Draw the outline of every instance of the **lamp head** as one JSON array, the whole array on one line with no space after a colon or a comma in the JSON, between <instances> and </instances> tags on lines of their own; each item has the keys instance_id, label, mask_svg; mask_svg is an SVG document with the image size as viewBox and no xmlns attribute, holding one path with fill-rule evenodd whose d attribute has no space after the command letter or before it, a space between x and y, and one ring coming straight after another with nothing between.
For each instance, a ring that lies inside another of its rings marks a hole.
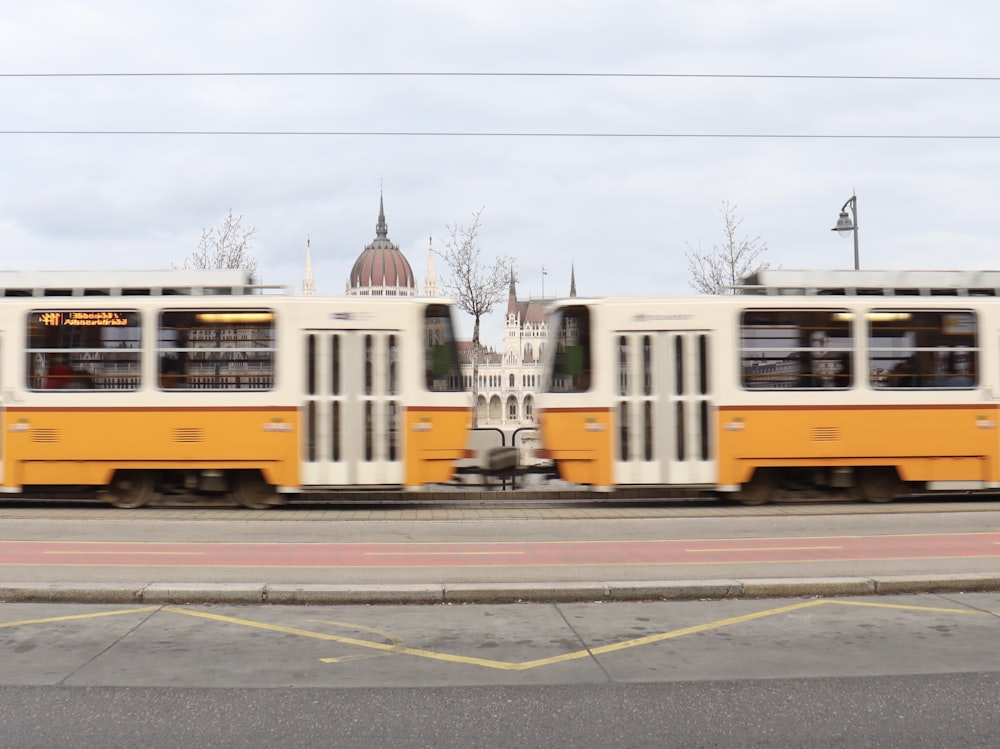
<instances>
[{"instance_id":1,"label":"lamp head","mask_svg":"<svg viewBox=\"0 0 1000 749\"><path fill-rule=\"evenodd\" d=\"M846 210L842 210L839 215L836 227L832 230L839 232L841 236L846 236L855 229L853 222Z\"/></svg>"}]
</instances>

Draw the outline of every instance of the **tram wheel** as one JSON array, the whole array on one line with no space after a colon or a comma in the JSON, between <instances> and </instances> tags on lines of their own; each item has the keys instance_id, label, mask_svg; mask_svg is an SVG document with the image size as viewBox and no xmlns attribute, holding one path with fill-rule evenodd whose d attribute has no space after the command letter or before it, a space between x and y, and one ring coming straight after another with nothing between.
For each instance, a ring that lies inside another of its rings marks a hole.
<instances>
[{"instance_id":1,"label":"tram wheel","mask_svg":"<svg viewBox=\"0 0 1000 749\"><path fill-rule=\"evenodd\" d=\"M742 485L741 489L732 495L733 499L743 505L754 506L770 503L775 491L775 484L773 472L766 469L756 469L749 482Z\"/></svg>"},{"instance_id":2,"label":"tram wheel","mask_svg":"<svg viewBox=\"0 0 1000 749\"><path fill-rule=\"evenodd\" d=\"M873 503L882 503L891 502L895 497L903 492L903 484L899 479L896 470L891 467L875 467L863 469L859 478L859 487L864 498Z\"/></svg>"},{"instance_id":3,"label":"tram wheel","mask_svg":"<svg viewBox=\"0 0 1000 749\"><path fill-rule=\"evenodd\" d=\"M253 470L237 471L234 477L231 497L239 504L250 509L269 509L277 505L284 504L284 500L275 490L273 486L265 481L259 471Z\"/></svg>"},{"instance_id":4,"label":"tram wheel","mask_svg":"<svg viewBox=\"0 0 1000 749\"><path fill-rule=\"evenodd\" d=\"M127 509L134 509L147 504L155 496L153 475L147 471L116 471L108 490L107 495L108 501L116 507Z\"/></svg>"}]
</instances>

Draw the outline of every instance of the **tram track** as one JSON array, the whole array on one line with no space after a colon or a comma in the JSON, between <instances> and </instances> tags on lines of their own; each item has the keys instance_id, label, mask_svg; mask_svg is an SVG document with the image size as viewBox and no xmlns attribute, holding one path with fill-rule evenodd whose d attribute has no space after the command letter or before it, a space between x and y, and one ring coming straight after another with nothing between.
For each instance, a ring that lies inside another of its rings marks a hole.
<instances>
[{"instance_id":1,"label":"tram track","mask_svg":"<svg viewBox=\"0 0 1000 749\"><path fill-rule=\"evenodd\" d=\"M785 500L758 506L747 506L734 502L696 497L681 498L648 496L620 498L573 496L566 492L508 491L448 491L418 496L400 493L329 494L292 495L286 504L263 510L250 510L225 497L161 495L142 508L128 510L110 506L95 493L69 497L21 497L0 501L0 520L24 517L38 518L51 517L107 518L155 520L184 518L190 520L246 519L279 521L316 519L367 520L453 520L489 518L578 519L737 517L887 515L1000 511L1000 494L913 495L888 503L825 499Z\"/></svg>"}]
</instances>

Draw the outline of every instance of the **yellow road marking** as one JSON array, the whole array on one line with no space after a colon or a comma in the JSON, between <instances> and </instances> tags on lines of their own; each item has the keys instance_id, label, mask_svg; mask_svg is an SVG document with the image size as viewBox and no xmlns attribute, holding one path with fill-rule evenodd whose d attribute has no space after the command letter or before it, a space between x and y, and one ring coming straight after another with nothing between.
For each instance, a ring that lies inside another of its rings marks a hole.
<instances>
[{"instance_id":1,"label":"yellow road marking","mask_svg":"<svg viewBox=\"0 0 1000 749\"><path fill-rule=\"evenodd\" d=\"M718 620L601 646L528 661L516 662L479 658L440 652L406 646L402 639L383 630L363 625L336 621L312 620L336 626L374 634L386 640L381 642L240 618L175 606L150 606L0 623L0 628L54 623L162 611L224 623L352 646L375 652L363 655L321 658L322 663L340 663L362 658L386 655L406 655L433 660L510 671L523 671L621 651L814 607L826 605L857 606L931 613L1000 616L1000 612L991 612L965 608L934 607L837 599L815 599Z\"/></svg>"},{"instance_id":2,"label":"yellow road marking","mask_svg":"<svg viewBox=\"0 0 1000 749\"><path fill-rule=\"evenodd\" d=\"M312 620L322 623L344 628L373 633L389 641L397 648L404 647L403 640L397 636L380 629L359 624L325 620ZM320 661L324 663L338 663L371 658L382 657L395 654L396 650L373 653L366 653L350 656L321 658Z\"/></svg>"},{"instance_id":3,"label":"yellow road marking","mask_svg":"<svg viewBox=\"0 0 1000 749\"><path fill-rule=\"evenodd\" d=\"M842 546L771 546L769 547L744 547L722 548L686 548L685 552L698 553L711 552L709 553L743 551L786 551L809 550L833 550L842 549Z\"/></svg>"},{"instance_id":4,"label":"yellow road marking","mask_svg":"<svg viewBox=\"0 0 1000 749\"><path fill-rule=\"evenodd\" d=\"M206 552L196 551L185 552L179 551L107 551L95 550L91 551L79 550L45 550L42 554L51 555L125 555L127 556L140 555L173 556L204 556Z\"/></svg>"},{"instance_id":5,"label":"yellow road marking","mask_svg":"<svg viewBox=\"0 0 1000 749\"><path fill-rule=\"evenodd\" d=\"M148 612L157 610L161 607L153 605L144 607L103 612L94 612L86 614L80 614L10 622L4 622L0 623L0 628L6 628L29 625L54 623L66 621L90 619L94 618Z\"/></svg>"},{"instance_id":6,"label":"yellow road marking","mask_svg":"<svg viewBox=\"0 0 1000 749\"><path fill-rule=\"evenodd\" d=\"M960 608L931 607L903 604L896 604L845 600L829 599L827 603L849 606L864 606L869 607L915 611L933 613L984 615L1000 616L1000 612L990 612L974 609Z\"/></svg>"},{"instance_id":7,"label":"yellow road marking","mask_svg":"<svg viewBox=\"0 0 1000 749\"><path fill-rule=\"evenodd\" d=\"M281 633L317 639L376 650L385 653L414 656L429 659L510 671L522 671L618 651L776 615L823 604L825 600L817 599L724 619L658 634L641 637L609 645L523 662L514 662L472 657L408 647L399 642L385 643L232 617L213 613L196 611L179 607L165 607L165 611ZM335 662L336 659L320 659L324 662Z\"/></svg>"},{"instance_id":8,"label":"yellow road marking","mask_svg":"<svg viewBox=\"0 0 1000 749\"><path fill-rule=\"evenodd\" d=\"M365 552L365 556L502 556L522 555L526 552L520 551L489 551L467 552L442 551L428 552L415 552L398 551L394 552Z\"/></svg>"}]
</instances>

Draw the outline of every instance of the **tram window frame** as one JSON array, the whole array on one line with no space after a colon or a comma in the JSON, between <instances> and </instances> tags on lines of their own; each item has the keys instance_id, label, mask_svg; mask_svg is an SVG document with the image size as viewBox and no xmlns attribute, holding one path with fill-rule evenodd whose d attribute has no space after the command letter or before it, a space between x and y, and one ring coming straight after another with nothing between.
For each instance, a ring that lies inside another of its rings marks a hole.
<instances>
[{"instance_id":1,"label":"tram window frame","mask_svg":"<svg viewBox=\"0 0 1000 749\"><path fill-rule=\"evenodd\" d=\"M424 312L424 359L425 363L424 384L427 390L433 392L460 392L465 390L458 360L458 350L450 306L442 304L428 304Z\"/></svg>"},{"instance_id":2,"label":"tram window frame","mask_svg":"<svg viewBox=\"0 0 1000 749\"><path fill-rule=\"evenodd\" d=\"M549 341L545 348L547 352L546 365L547 381L544 388L546 392L557 393L582 393L590 390L592 379L591 312L589 308L583 305L574 305L561 308L554 313L550 319Z\"/></svg>"},{"instance_id":3,"label":"tram window frame","mask_svg":"<svg viewBox=\"0 0 1000 749\"><path fill-rule=\"evenodd\" d=\"M980 368L979 317L974 309L921 309L910 307L879 307L865 313L869 353L869 383L875 390L902 389L972 389L978 386Z\"/></svg>"},{"instance_id":4,"label":"tram window frame","mask_svg":"<svg viewBox=\"0 0 1000 749\"><path fill-rule=\"evenodd\" d=\"M276 312L269 308L222 308L199 307L160 310L157 321L157 339L158 387L162 390L176 392L266 392L275 389L277 339Z\"/></svg>"},{"instance_id":5,"label":"tram window frame","mask_svg":"<svg viewBox=\"0 0 1000 749\"><path fill-rule=\"evenodd\" d=\"M791 390L848 390L854 386L856 332L853 313L845 308L826 307L822 308L746 308L740 311L740 383L745 390L758 391Z\"/></svg>"},{"instance_id":6,"label":"tram window frame","mask_svg":"<svg viewBox=\"0 0 1000 749\"><path fill-rule=\"evenodd\" d=\"M140 389L142 381L142 316L137 309L46 308L30 310L26 318L26 350L25 385L28 390L39 392L131 392Z\"/></svg>"}]
</instances>

